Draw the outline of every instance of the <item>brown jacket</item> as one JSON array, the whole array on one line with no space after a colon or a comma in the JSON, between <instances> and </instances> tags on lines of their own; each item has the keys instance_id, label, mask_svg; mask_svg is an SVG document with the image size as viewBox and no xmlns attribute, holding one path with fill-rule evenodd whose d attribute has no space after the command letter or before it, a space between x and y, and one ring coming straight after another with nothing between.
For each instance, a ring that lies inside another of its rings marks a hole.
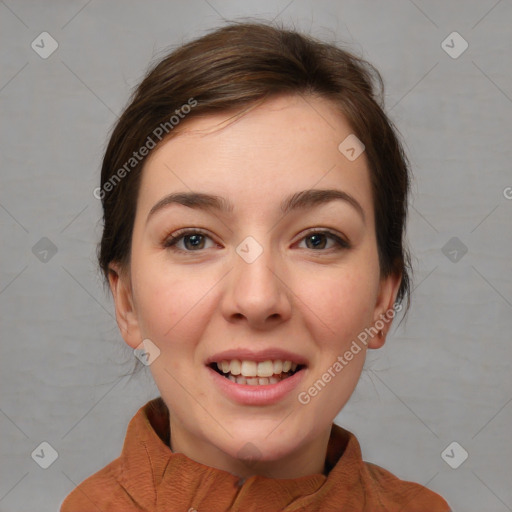
<instances>
[{"instance_id":1,"label":"brown jacket","mask_svg":"<svg viewBox=\"0 0 512 512\"><path fill-rule=\"evenodd\" d=\"M123 449L120 457L80 484L64 501L60 512L133 512L137 511L180 512L256 511L261 512L294 511L391 512L449 512L450 508L440 496L418 484L400 480L384 469L363 461L358 441L351 433L333 423L327 453L326 464L328 475L318 474L292 479L274 479L255 475L242 482L231 473L198 463L179 453L172 453L167 444L169 437L169 412L162 399L158 398L143 406L129 424Z\"/></svg>"}]
</instances>

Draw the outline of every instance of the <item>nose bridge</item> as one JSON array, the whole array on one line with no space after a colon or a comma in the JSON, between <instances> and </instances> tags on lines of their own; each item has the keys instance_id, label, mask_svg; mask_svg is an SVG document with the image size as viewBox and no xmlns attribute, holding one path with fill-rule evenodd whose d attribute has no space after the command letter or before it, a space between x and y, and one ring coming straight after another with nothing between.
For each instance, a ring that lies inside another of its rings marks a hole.
<instances>
[{"instance_id":1,"label":"nose bridge","mask_svg":"<svg viewBox=\"0 0 512 512\"><path fill-rule=\"evenodd\" d=\"M247 236L236 248L234 259L234 271L231 278L229 294L229 305L228 310L230 315L242 315L251 323L261 323L270 318L276 318L287 319L290 314L291 306L286 288L277 274L276 268L280 267L278 255L274 253L267 235L261 244L254 236Z\"/></svg>"}]
</instances>

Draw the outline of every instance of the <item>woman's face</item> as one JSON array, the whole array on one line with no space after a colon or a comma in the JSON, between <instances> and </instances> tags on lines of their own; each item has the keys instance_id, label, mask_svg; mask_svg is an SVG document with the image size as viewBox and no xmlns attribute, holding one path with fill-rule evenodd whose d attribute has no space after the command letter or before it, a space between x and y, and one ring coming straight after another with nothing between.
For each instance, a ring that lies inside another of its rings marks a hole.
<instances>
[{"instance_id":1,"label":"woman's face","mask_svg":"<svg viewBox=\"0 0 512 512\"><path fill-rule=\"evenodd\" d=\"M352 394L362 370L367 347L357 337L392 306L400 280L395 275L382 280L380 275L369 173L364 152L353 161L351 150L343 153L337 148L353 131L329 101L312 97L287 96L269 100L232 123L218 126L229 117L226 113L188 120L181 133L158 147L145 162L134 224L130 267L111 279L119 324L125 341L135 349L145 338L156 357L149 367L171 415L171 447L200 462L239 474L246 474L240 460L246 457L258 459L270 476L288 477L322 471L331 423ZM281 374L279 360L288 370L290 360L300 370L292 376ZM375 349L383 343L383 336L368 337L368 346ZM214 370L223 360L226 377ZM348 350L354 357L343 357Z\"/></svg>"}]
</instances>

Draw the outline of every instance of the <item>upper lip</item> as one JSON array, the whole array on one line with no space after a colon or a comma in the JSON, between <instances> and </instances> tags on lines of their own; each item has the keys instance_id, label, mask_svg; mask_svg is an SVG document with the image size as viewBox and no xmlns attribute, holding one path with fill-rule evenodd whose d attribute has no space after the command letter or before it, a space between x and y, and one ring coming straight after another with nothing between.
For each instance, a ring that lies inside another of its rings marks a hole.
<instances>
[{"instance_id":1,"label":"upper lip","mask_svg":"<svg viewBox=\"0 0 512 512\"><path fill-rule=\"evenodd\" d=\"M237 359L238 360L245 360L259 362L270 360L280 360L284 361L288 360L299 365L307 365L307 359L300 355L292 352L276 348L269 348L261 351L255 351L248 349L232 349L217 353L211 356L207 359L205 364L207 365L225 360L229 361Z\"/></svg>"}]
</instances>

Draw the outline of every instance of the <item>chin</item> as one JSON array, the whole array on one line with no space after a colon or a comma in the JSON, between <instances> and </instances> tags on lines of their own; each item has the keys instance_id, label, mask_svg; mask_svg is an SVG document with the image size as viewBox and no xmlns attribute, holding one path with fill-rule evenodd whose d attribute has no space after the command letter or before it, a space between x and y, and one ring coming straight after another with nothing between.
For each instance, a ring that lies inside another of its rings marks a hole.
<instances>
[{"instance_id":1,"label":"chin","mask_svg":"<svg viewBox=\"0 0 512 512\"><path fill-rule=\"evenodd\" d=\"M237 436L237 439L228 441L228 446L218 447L231 457L235 458L242 461L253 462L277 462L293 454L300 449L302 440L297 437L294 433L286 436L280 435L269 435L266 430L258 435L253 435Z\"/></svg>"}]
</instances>

